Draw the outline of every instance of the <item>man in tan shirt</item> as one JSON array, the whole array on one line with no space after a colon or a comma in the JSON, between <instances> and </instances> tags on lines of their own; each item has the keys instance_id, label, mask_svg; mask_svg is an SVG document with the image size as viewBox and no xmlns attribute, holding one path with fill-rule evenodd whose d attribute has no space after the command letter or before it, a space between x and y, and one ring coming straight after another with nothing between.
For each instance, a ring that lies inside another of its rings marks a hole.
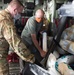
<instances>
[{"instance_id":1,"label":"man in tan shirt","mask_svg":"<svg viewBox=\"0 0 74 75\"><path fill-rule=\"evenodd\" d=\"M16 0L12 0L9 4L7 8L4 10L0 11L0 75L9 75L9 69L8 64L6 59L8 54L9 46L11 46L15 53L20 57L22 58L20 59L27 61L28 62L32 62L33 64L34 60L35 62L34 55L30 53L30 52L27 48L23 43L20 38L16 33L16 29L14 25L13 18L17 15L21 13L24 7L23 6L20 2Z\"/></svg>"}]
</instances>

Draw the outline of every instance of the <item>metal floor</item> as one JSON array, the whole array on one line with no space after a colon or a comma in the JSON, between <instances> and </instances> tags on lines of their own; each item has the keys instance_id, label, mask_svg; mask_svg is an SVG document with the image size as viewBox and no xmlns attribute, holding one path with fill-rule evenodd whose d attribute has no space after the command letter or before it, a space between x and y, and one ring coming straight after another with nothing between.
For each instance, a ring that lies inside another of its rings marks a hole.
<instances>
[{"instance_id":1,"label":"metal floor","mask_svg":"<svg viewBox=\"0 0 74 75\"><path fill-rule=\"evenodd\" d=\"M19 63L16 63L13 62L9 63L9 71L10 75L20 75L20 68Z\"/></svg>"}]
</instances>

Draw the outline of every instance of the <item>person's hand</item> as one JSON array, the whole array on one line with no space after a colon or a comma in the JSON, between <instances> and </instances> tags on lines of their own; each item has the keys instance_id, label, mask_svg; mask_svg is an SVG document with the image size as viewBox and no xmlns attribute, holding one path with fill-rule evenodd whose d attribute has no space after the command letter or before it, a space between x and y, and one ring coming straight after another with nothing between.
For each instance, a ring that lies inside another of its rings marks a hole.
<instances>
[{"instance_id":1,"label":"person's hand","mask_svg":"<svg viewBox=\"0 0 74 75\"><path fill-rule=\"evenodd\" d=\"M40 53L42 57L46 57L45 56L47 52L46 52L42 50Z\"/></svg>"}]
</instances>

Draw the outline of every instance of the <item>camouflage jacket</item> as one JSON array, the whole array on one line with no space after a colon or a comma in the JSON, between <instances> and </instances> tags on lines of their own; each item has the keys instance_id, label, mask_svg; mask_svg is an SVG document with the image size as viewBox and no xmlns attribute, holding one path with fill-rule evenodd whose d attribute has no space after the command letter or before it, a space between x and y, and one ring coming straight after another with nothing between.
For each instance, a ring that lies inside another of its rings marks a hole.
<instances>
[{"instance_id":1,"label":"camouflage jacket","mask_svg":"<svg viewBox=\"0 0 74 75\"><path fill-rule=\"evenodd\" d=\"M5 51L2 53L8 52L6 51L9 47L9 45L10 45L16 54L24 60L28 62L34 62L35 58L34 60L34 55L30 53L30 52L27 48L23 43L20 38L16 33L16 29L14 24L13 19L10 14L8 10L6 9L1 11L0 12L0 51ZM3 53L2 56L4 55Z\"/></svg>"}]
</instances>

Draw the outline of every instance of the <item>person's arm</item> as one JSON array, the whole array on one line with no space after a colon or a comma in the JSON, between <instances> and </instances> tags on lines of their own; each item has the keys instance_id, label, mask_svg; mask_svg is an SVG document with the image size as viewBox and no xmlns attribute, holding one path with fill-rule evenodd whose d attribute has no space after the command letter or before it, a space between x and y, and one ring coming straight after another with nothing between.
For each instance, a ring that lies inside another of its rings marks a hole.
<instances>
[{"instance_id":1,"label":"person's arm","mask_svg":"<svg viewBox=\"0 0 74 75\"><path fill-rule=\"evenodd\" d=\"M39 51L42 57L44 57L46 53L46 52L43 51L39 45L38 40L37 42L36 35L35 34L31 34L31 37L33 42L35 46Z\"/></svg>"},{"instance_id":2,"label":"person's arm","mask_svg":"<svg viewBox=\"0 0 74 75\"><path fill-rule=\"evenodd\" d=\"M36 48L37 48L43 58L45 56L46 52L43 51L39 45L36 37L36 24L34 19L31 18L29 19L28 20L25 27L28 27L26 28L29 35L30 36L31 36L33 42ZM24 29L23 32L23 37L25 34L24 33Z\"/></svg>"},{"instance_id":3,"label":"person's arm","mask_svg":"<svg viewBox=\"0 0 74 75\"><path fill-rule=\"evenodd\" d=\"M28 62L34 62L35 60L34 55L30 53L30 52L27 48L23 43L19 37L16 33L16 30L14 26L14 23L10 21L9 23L9 20L4 20L4 22L3 20L1 24L3 24L3 26L2 30L4 38L6 39L9 44L13 49L16 54L20 57L23 59L21 60L24 60Z\"/></svg>"}]
</instances>

